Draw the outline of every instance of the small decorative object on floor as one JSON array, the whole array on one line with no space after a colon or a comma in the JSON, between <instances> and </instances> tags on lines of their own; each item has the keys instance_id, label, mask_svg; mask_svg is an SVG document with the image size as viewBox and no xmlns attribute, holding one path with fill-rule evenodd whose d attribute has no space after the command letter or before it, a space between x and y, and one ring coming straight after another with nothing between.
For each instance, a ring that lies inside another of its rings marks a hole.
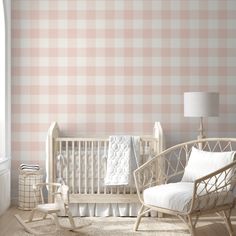
<instances>
[{"instance_id":1,"label":"small decorative object on floor","mask_svg":"<svg viewBox=\"0 0 236 236\"><path fill-rule=\"evenodd\" d=\"M19 170L20 170L19 179L19 187L18 192L19 196L18 197L18 205L19 209L26 210L30 210L34 208L35 206L35 201L34 197L33 185L44 182L43 181L43 175L38 165L33 165L21 164ZM37 198L41 197L38 195L39 196L35 196Z\"/></svg>"},{"instance_id":2,"label":"small decorative object on floor","mask_svg":"<svg viewBox=\"0 0 236 236\"><path fill-rule=\"evenodd\" d=\"M69 209L69 188L67 185L56 183L39 183L34 185L33 189L35 196L36 206L31 212L29 217L26 221L21 218L17 213L15 216L18 222L25 230L27 232L34 235L46 235L43 232L35 230L29 223L37 221L44 220L48 217L54 222L56 226L56 230L49 232L52 234L56 233L58 230L63 229L74 231L75 230L82 227L82 226L79 227L75 225L75 223L71 213ZM60 224L57 214L61 213L61 212L65 213L68 217L70 226L68 227ZM46 198L45 200L43 194L45 187L47 190L47 192L51 192L51 195L54 196L53 202L46 202ZM44 213L41 218L33 218L36 212ZM37 198L39 192L40 199Z\"/></svg>"}]
</instances>

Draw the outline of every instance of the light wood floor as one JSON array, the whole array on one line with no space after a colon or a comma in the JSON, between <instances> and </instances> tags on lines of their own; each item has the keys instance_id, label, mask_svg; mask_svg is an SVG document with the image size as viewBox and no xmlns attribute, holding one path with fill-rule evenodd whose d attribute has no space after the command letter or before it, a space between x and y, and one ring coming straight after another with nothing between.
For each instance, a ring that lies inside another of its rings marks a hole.
<instances>
[{"instance_id":1,"label":"light wood floor","mask_svg":"<svg viewBox=\"0 0 236 236\"><path fill-rule=\"evenodd\" d=\"M156 218L144 217L141 222L140 227L138 232L133 232L133 225L135 221L135 217L117 217L87 217L81 218L77 217L76 219L77 223L86 224L86 221L90 222L87 226L82 228L76 233L70 233L72 232L57 234L57 236L62 235L76 236L79 235L87 236L92 235L97 235L101 236L105 235L114 236L124 235L135 236L145 235L150 236L188 236L189 234L187 229L185 225L178 219L174 217L166 217L158 219ZM30 236L30 234L25 233L21 226L17 222L14 216L15 214L19 214L24 218L28 217L29 211L20 211L15 207L11 207L7 212L0 217L0 236ZM200 218L198 225L197 226L197 236L227 236L228 234L226 228L221 219L216 216L208 216ZM235 233L236 231L236 214L233 214L232 218L232 222Z\"/></svg>"}]
</instances>

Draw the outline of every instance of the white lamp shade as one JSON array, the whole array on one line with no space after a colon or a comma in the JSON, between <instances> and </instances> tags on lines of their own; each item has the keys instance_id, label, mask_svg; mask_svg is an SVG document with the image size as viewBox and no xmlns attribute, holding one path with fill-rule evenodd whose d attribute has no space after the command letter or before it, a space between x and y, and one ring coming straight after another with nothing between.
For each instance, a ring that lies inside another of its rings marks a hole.
<instances>
[{"instance_id":1,"label":"white lamp shade","mask_svg":"<svg viewBox=\"0 0 236 236\"><path fill-rule=\"evenodd\" d=\"M215 92L187 92L185 93L184 94L184 116L187 117L205 117L218 116L219 112L219 93Z\"/></svg>"}]
</instances>

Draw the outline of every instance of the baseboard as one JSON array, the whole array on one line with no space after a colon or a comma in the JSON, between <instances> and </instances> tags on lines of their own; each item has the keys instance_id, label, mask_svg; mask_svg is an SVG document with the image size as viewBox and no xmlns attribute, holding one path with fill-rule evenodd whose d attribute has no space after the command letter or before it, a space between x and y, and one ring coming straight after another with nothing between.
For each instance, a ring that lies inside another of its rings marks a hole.
<instances>
[{"instance_id":1,"label":"baseboard","mask_svg":"<svg viewBox=\"0 0 236 236\"><path fill-rule=\"evenodd\" d=\"M1 188L0 197L0 215L1 215L9 208L10 204L10 170L8 169L4 170L1 170L0 177L0 184Z\"/></svg>"}]
</instances>

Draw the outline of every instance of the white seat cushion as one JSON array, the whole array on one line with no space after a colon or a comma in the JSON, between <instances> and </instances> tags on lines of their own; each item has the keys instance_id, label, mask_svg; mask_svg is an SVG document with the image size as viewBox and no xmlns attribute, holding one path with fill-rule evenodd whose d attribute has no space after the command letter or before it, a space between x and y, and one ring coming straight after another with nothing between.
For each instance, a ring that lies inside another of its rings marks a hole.
<instances>
[{"instance_id":1,"label":"white seat cushion","mask_svg":"<svg viewBox=\"0 0 236 236\"><path fill-rule=\"evenodd\" d=\"M59 212L60 210L59 206L57 205L59 204L53 203L48 203L44 204L41 204L37 205L37 209L42 212L48 213Z\"/></svg>"},{"instance_id":2,"label":"white seat cushion","mask_svg":"<svg viewBox=\"0 0 236 236\"><path fill-rule=\"evenodd\" d=\"M180 182L176 183L171 183L157 186L148 188L144 190L143 195L145 204L151 205L159 207L173 210L178 211L187 211L187 206L190 201L191 201L193 190L194 184L190 182Z\"/></svg>"},{"instance_id":3,"label":"white seat cushion","mask_svg":"<svg viewBox=\"0 0 236 236\"><path fill-rule=\"evenodd\" d=\"M194 183L190 182L179 182L177 183L173 183L165 184L149 188L144 190L143 195L145 204L168 209L181 212L187 212L190 208L191 201L193 194ZM207 196L202 196L200 200L196 206L198 208L209 208L214 207L217 200L217 205L227 204L228 203L233 203L234 197L232 193L227 191L223 191L219 193L213 193ZM206 187L204 184L200 184L197 192L201 195L207 194L204 188ZM212 185L207 186L211 188Z\"/></svg>"},{"instance_id":4,"label":"white seat cushion","mask_svg":"<svg viewBox=\"0 0 236 236\"><path fill-rule=\"evenodd\" d=\"M211 173L233 162L235 153L234 151L226 152L212 152L204 151L197 149L193 146L192 149L186 168L185 166L184 174L182 178L183 183L184 182L192 182L199 178ZM219 182L221 182L224 178L225 180L225 173L220 176ZM215 184L215 180L213 177L213 179L209 181L209 184ZM226 177L230 178L230 174Z\"/></svg>"}]
</instances>

